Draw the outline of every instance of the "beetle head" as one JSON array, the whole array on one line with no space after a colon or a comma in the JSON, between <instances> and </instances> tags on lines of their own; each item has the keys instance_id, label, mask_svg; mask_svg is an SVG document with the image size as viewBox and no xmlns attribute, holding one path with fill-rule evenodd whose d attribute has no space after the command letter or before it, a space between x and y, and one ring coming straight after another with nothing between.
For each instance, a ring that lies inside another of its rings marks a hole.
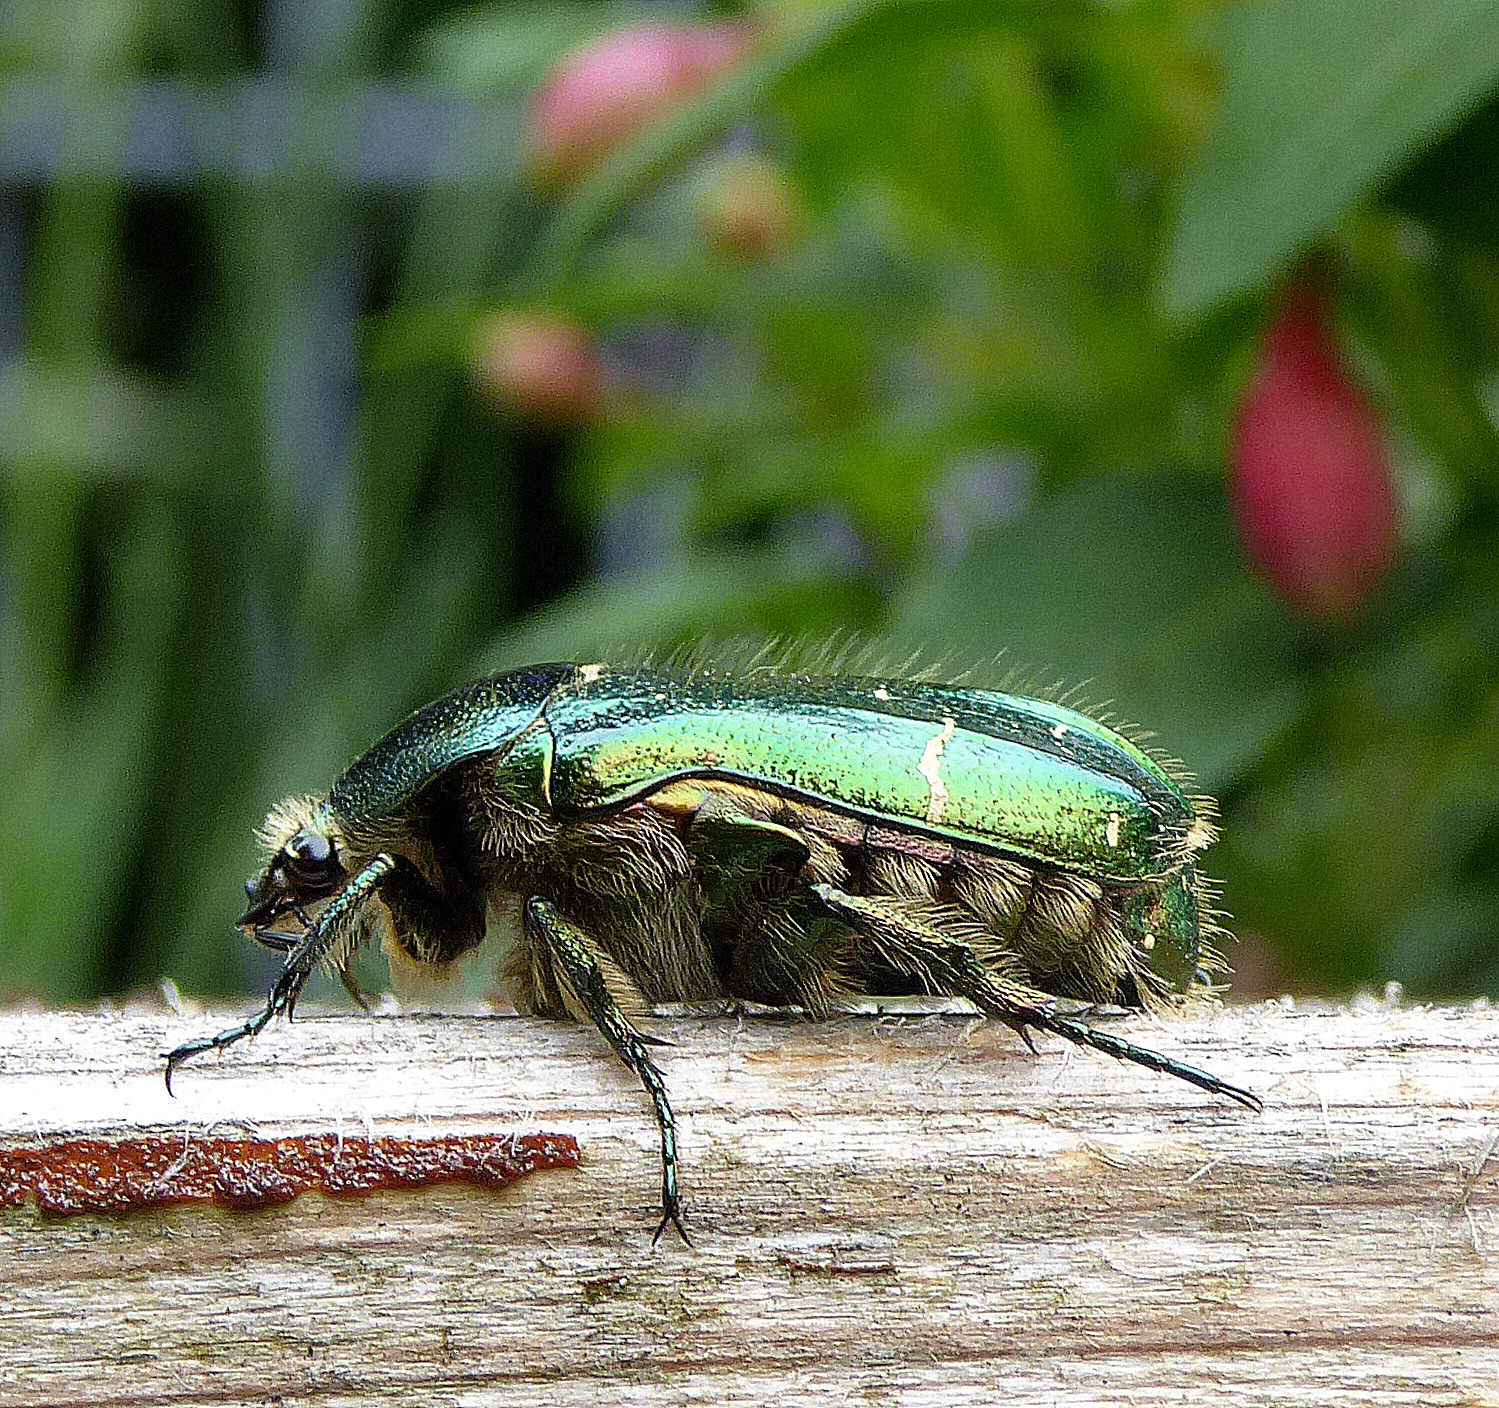
<instances>
[{"instance_id":1,"label":"beetle head","mask_svg":"<svg viewBox=\"0 0 1499 1408\"><path fill-rule=\"evenodd\" d=\"M340 888L347 877L335 839L313 810L300 803L287 803L272 812L260 836L271 855L261 875L245 883L248 906L236 925L267 946L285 951L312 924L308 909L321 903Z\"/></svg>"}]
</instances>

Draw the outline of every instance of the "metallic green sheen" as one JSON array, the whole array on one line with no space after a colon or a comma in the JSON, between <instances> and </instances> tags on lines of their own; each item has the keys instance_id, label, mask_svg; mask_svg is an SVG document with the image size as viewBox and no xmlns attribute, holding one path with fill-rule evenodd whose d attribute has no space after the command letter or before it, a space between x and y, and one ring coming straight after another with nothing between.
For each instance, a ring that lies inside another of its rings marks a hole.
<instances>
[{"instance_id":1,"label":"metallic green sheen","mask_svg":"<svg viewBox=\"0 0 1499 1408\"><path fill-rule=\"evenodd\" d=\"M1135 943L1147 952L1149 968L1178 991L1185 991L1198 976L1198 966L1201 956L1199 899L1195 868L1185 866L1168 878L1159 889L1145 888L1135 891L1124 900L1123 912L1126 931Z\"/></svg>"},{"instance_id":2,"label":"metallic green sheen","mask_svg":"<svg viewBox=\"0 0 1499 1408\"><path fill-rule=\"evenodd\" d=\"M480 679L414 712L353 763L335 783L328 801L329 811L346 822L365 824L390 816L406 805L419 791L454 763L505 747L536 721L550 694L576 675L576 666L567 664L539 666Z\"/></svg>"},{"instance_id":3,"label":"metallic green sheen","mask_svg":"<svg viewBox=\"0 0 1499 1408\"><path fill-rule=\"evenodd\" d=\"M549 803L559 817L617 808L676 779L705 776L733 780L914 831L1111 880L1158 878L1179 863L1182 840L1195 819L1190 801L1153 761L1105 726L1059 706L983 691L857 679L828 681L767 672L743 677L590 670L548 698L543 715L555 741Z\"/></svg>"},{"instance_id":4,"label":"metallic green sheen","mask_svg":"<svg viewBox=\"0 0 1499 1408\"><path fill-rule=\"evenodd\" d=\"M909 831L1119 882L1162 877L1177 866L1196 815L1179 786L1135 745L1093 719L1062 706L995 692L911 682L812 678L763 670L735 676L553 664L480 679L413 713L350 766L332 789L328 809L346 823L367 824L394 815L446 769L471 758L512 748L502 770L514 790L561 818L617 809L675 780L703 776L736 781Z\"/></svg>"}]
</instances>

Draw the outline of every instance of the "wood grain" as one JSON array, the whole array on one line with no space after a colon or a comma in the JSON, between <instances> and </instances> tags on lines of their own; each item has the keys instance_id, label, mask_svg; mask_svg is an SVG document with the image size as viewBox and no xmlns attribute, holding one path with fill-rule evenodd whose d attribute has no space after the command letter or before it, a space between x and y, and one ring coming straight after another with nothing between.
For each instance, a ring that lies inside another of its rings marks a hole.
<instances>
[{"instance_id":1,"label":"wood grain","mask_svg":"<svg viewBox=\"0 0 1499 1408\"><path fill-rule=\"evenodd\" d=\"M229 1018L150 1011L0 1014L0 1142L28 1145L66 1136L212 1132L386 1134L558 1131L578 1136L583 1168L532 1175L502 1193L444 1187L339 1200L307 1195L282 1208L240 1214L200 1207L112 1217L43 1218L32 1207L0 1213L0 1404L903 1404L1499 1404L1499 1014L1481 1008L1428 1010L1371 1003L1354 1010L1231 1008L1194 1020L1119 1023L1120 1033L1251 1086L1267 1101L1259 1116L1156 1075L1050 1042L1032 1059L1005 1028L959 1017L847 1018L817 1026L777 1020L680 1019L655 1025L676 1044L659 1054L680 1116L691 1249L665 1240L653 1252L655 1135L641 1094L588 1030L524 1018L314 1016L180 1071L175 1101L162 1088L160 1052Z\"/></svg>"}]
</instances>

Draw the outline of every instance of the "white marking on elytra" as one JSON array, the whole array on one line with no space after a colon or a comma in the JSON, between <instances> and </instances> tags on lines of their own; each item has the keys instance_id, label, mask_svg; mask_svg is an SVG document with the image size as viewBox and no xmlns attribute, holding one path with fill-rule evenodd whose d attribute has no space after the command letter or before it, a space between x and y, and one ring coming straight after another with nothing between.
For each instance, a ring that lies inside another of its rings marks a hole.
<instances>
[{"instance_id":1,"label":"white marking on elytra","mask_svg":"<svg viewBox=\"0 0 1499 1408\"><path fill-rule=\"evenodd\" d=\"M578 671L578 678L580 683L591 683L599 679L605 672L606 666L600 663L579 666Z\"/></svg>"},{"instance_id":2,"label":"white marking on elytra","mask_svg":"<svg viewBox=\"0 0 1499 1408\"><path fill-rule=\"evenodd\" d=\"M928 783L930 791L926 819L929 824L936 824L941 822L950 794L940 775L940 768L946 745L954 735L957 723L954 718L944 716L942 730L930 739L926 745L917 769L920 774Z\"/></svg>"},{"instance_id":3,"label":"white marking on elytra","mask_svg":"<svg viewBox=\"0 0 1499 1408\"><path fill-rule=\"evenodd\" d=\"M875 688L873 692L874 698L883 702L888 702L891 698L890 692L885 687L881 686Z\"/></svg>"},{"instance_id":4,"label":"white marking on elytra","mask_svg":"<svg viewBox=\"0 0 1499 1408\"><path fill-rule=\"evenodd\" d=\"M1114 848L1119 845L1121 830L1121 815L1116 812L1110 812L1107 819L1106 830L1106 839L1109 847Z\"/></svg>"},{"instance_id":5,"label":"white marking on elytra","mask_svg":"<svg viewBox=\"0 0 1499 1408\"><path fill-rule=\"evenodd\" d=\"M1059 741L1065 736L1068 731L1068 726L1063 723L1057 723L1053 725L1049 731L1052 737Z\"/></svg>"}]
</instances>

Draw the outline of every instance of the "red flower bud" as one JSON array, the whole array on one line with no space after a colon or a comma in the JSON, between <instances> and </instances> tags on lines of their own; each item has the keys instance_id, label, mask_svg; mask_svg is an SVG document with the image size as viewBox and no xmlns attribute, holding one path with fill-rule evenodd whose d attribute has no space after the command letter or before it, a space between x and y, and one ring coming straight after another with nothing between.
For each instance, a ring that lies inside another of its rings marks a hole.
<instances>
[{"instance_id":1,"label":"red flower bud","mask_svg":"<svg viewBox=\"0 0 1499 1408\"><path fill-rule=\"evenodd\" d=\"M1314 615L1336 617L1355 609L1392 566L1398 546L1396 503L1379 419L1367 398L1346 372L1326 324L1325 297L1319 285L1307 281L1288 289L1267 330L1257 371L1238 412L1231 453L1230 490L1246 548L1282 595Z\"/></svg>"},{"instance_id":2,"label":"red flower bud","mask_svg":"<svg viewBox=\"0 0 1499 1408\"><path fill-rule=\"evenodd\" d=\"M707 86L710 81L742 60L751 45L750 31L738 24L651 23L624 26L590 41L563 58L531 100L526 143L528 164L546 180L562 184L577 180L596 163L664 113Z\"/></svg>"},{"instance_id":3,"label":"red flower bud","mask_svg":"<svg viewBox=\"0 0 1499 1408\"><path fill-rule=\"evenodd\" d=\"M469 348L469 367L475 382L509 408L534 419L556 423L580 422L592 418L602 405L604 391L602 366L596 345L587 331L560 315L507 310L487 316L476 326Z\"/></svg>"}]
</instances>

